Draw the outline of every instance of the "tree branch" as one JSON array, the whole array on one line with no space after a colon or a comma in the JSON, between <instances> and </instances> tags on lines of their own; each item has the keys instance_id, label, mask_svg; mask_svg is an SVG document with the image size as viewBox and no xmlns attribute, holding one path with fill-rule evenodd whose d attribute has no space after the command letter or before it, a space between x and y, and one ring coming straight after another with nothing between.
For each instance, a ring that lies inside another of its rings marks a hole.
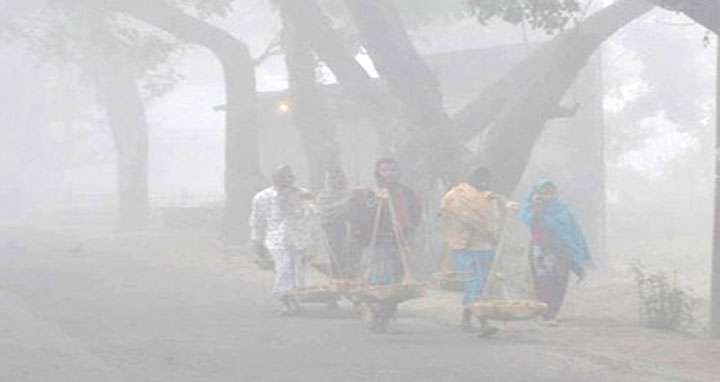
<instances>
[{"instance_id":1,"label":"tree branch","mask_svg":"<svg viewBox=\"0 0 720 382\"><path fill-rule=\"evenodd\" d=\"M714 0L650 0L655 4L666 9L683 13L691 19L717 34L720 29L720 1Z\"/></svg>"},{"instance_id":2,"label":"tree branch","mask_svg":"<svg viewBox=\"0 0 720 382\"><path fill-rule=\"evenodd\" d=\"M382 78L387 82L392 92L401 102L404 112L410 123L406 132L407 138L401 144L399 154L407 165L414 167L415 175L440 177L449 175L458 170L456 158L457 150L445 136L450 130L452 122L444 107L442 93L436 76L415 48L393 3L388 0L345 0L360 34L362 44L369 54Z\"/></svg>"},{"instance_id":3,"label":"tree branch","mask_svg":"<svg viewBox=\"0 0 720 382\"><path fill-rule=\"evenodd\" d=\"M184 42L197 44L210 50L220 61L224 73L226 102L225 115L225 191L226 196L225 235L230 240L241 240L246 229L246 219L252 196L264 182L260 170L257 140L258 136L256 114L256 89L254 64L246 44L229 33L202 20L189 15L158 0L106 0L104 5L107 9L122 13L168 32Z\"/></svg>"},{"instance_id":4,"label":"tree branch","mask_svg":"<svg viewBox=\"0 0 720 382\"><path fill-rule=\"evenodd\" d=\"M308 42L320 60L324 62L333 73L344 91L360 107L382 137L388 137L393 111L393 100L366 71L355 58L355 54L347 49L341 39L332 27L328 18L324 13L316 0L299 1L295 0L279 0L278 4L283 14L296 25L296 33L303 36Z\"/></svg>"},{"instance_id":5,"label":"tree branch","mask_svg":"<svg viewBox=\"0 0 720 382\"><path fill-rule=\"evenodd\" d=\"M254 66L259 66L263 64L269 57L277 56L282 54L282 33L278 33L271 41L261 54L253 60Z\"/></svg>"},{"instance_id":6,"label":"tree branch","mask_svg":"<svg viewBox=\"0 0 720 382\"><path fill-rule=\"evenodd\" d=\"M559 104L565 94L589 59L602 42L624 26L652 9L653 5L641 0L620 0L588 17L586 21L572 29L564 32L543 46L499 80L489 86L473 101L455 117L454 139L457 145L461 145L479 133L487 130L480 160L485 165L493 168L497 175L496 185L503 192L510 193L522 176L534 144L546 123L555 116Z\"/></svg>"}]
</instances>

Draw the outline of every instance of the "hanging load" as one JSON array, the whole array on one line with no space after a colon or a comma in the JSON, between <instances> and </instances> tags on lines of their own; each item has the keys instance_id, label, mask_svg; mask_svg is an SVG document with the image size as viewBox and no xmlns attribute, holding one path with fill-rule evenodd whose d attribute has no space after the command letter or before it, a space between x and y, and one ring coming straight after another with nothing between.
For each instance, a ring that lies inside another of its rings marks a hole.
<instances>
[{"instance_id":1,"label":"hanging load","mask_svg":"<svg viewBox=\"0 0 720 382\"><path fill-rule=\"evenodd\" d=\"M503 233L497 248L493 265L481 300L473 304L472 309L473 314L477 317L490 320L507 321L529 320L541 316L548 308L546 304L537 300L535 291L528 245L528 233L515 214L510 214L504 218Z\"/></svg>"},{"instance_id":2,"label":"hanging load","mask_svg":"<svg viewBox=\"0 0 720 382\"><path fill-rule=\"evenodd\" d=\"M328 285L315 285L295 288L287 292L286 296L291 297L302 303L326 303L324 304L339 302L340 296L338 289L334 285L330 284Z\"/></svg>"},{"instance_id":3,"label":"hanging load","mask_svg":"<svg viewBox=\"0 0 720 382\"><path fill-rule=\"evenodd\" d=\"M353 288L349 291L349 295L354 299L368 303L397 304L410 300L423 297L426 293L427 284L416 281L412 274L409 261L410 251L407 245L407 242L397 223L398 220L394 205L391 203L387 203L391 217L393 233L404 272L402 282L390 284L366 284ZM384 203L378 203L373 226L370 248L374 248L377 240Z\"/></svg>"},{"instance_id":4,"label":"hanging load","mask_svg":"<svg viewBox=\"0 0 720 382\"><path fill-rule=\"evenodd\" d=\"M426 293L426 286L424 283L412 282L407 283L386 285L365 285L352 289L349 293L355 298L360 301L366 302L383 303L401 303L410 300L423 297Z\"/></svg>"},{"instance_id":5,"label":"hanging load","mask_svg":"<svg viewBox=\"0 0 720 382\"><path fill-rule=\"evenodd\" d=\"M310 303L333 304L338 302L341 297L341 291L338 285L329 280L329 282L321 284L294 288L285 295L296 299L299 303ZM322 275L322 279L330 276L330 272L328 247L325 236L321 229L315 225L312 233L314 245L309 249L310 256L308 261L312 268Z\"/></svg>"},{"instance_id":6,"label":"hanging load","mask_svg":"<svg viewBox=\"0 0 720 382\"><path fill-rule=\"evenodd\" d=\"M464 273L455 271L446 270L444 271L437 272L432 275L433 283L436 287L445 290L457 292L461 292L464 290L465 280L467 277Z\"/></svg>"},{"instance_id":7,"label":"hanging load","mask_svg":"<svg viewBox=\"0 0 720 382\"><path fill-rule=\"evenodd\" d=\"M337 279L333 279L329 281L334 287L337 291L339 293L347 297L353 293L357 290L363 288L367 284L358 280Z\"/></svg>"}]
</instances>

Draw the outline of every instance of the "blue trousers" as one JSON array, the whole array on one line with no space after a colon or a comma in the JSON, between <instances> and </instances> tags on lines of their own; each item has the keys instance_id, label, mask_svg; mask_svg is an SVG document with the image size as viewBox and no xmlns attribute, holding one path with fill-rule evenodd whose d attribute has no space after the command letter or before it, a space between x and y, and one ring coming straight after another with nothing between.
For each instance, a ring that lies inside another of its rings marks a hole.
<instances>
[{"instance_id":1,"label":"blue trousers","mask_svg":"<svg viewBox=\"0 0 720 382\"><path fill-rule=\"evenodd\" d=\"M458 271L465 275L465 279L463 305L467 308L482 297L484 287L489 277L490 272L495 255L495 250L488 250L472 251L463 250L454 252Z\"/></svg>"}]
</instances>

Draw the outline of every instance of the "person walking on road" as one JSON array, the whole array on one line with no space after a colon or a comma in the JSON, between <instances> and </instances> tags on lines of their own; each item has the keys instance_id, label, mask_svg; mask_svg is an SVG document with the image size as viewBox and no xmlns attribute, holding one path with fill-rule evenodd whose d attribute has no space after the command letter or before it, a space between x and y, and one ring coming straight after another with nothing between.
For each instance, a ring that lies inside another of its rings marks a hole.
<instances>
[{"instance_id":1,"label":"person walking on road","mask_svg":"<svg viewBox=\"0 0 720 382\"><path fill-rule=\"evenodd\" d=\"M484 289L490 274L501 232L501 218L504 207L517 209L518 205L495 193L490 190L492 177L490 170L481 167L474 170L466 181L452 188L444 197L441 203L440 213L446 218L446 238L447 244L454 254L458 271L465 277L461 326L464 331L473 332L479 331L472 324L472 305L483 297ZM498 329L490 324L484 319L480 319L480 333L485 336L495 333Z\"/></svg>"},{"instance_id":2,"label":"person walking on road","mask_svg":"<svg viewBox=\"0 0 720 382\"><path fill-rule=\"evenodd\" d=\"M282 309L281 313L285 315L297 312L299 305L296 300L287 295L288 291L305 285L305 267L312 238L311 209L308 203L311 195L305 190L294 186L294 175L290 166L285 165L277 168L272 175L272 186L261 191L254 197L249 221L251 232L251 239L256 256L263 257L271 256L274 263L275 279L272 294L282 302Z\"/></svg>"},{"instance_id":3,"label":"person walking on road","mask_svg":"<svg viewBox=\"0 0 720 382\"><path fill-rule=\"evenodd\" d=\"M530 247L530 255L536 294L538 299L548 304L548 309L543 316L544 322L550 326L558 325L557 316L563 303L568 284L570 272L574 273L578 278L578 283L585 278L585 268L592 265L592 258L584 235L573 213L568 205L559 200L556 186L549 179L543 179L535 184L529 193L521 211L521 217L530 230L531 234Z\"/></svg>"}]
</instances>

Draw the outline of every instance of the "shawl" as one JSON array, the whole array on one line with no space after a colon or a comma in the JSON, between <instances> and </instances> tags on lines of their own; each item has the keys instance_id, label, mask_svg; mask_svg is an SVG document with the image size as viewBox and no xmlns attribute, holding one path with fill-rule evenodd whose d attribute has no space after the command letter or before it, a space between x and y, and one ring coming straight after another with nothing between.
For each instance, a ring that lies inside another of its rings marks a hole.
<instances>
[{"instance_id":1,"label":"shawl","mask_svg":"<svg viewBox=\"0 0 720 382\"><path fill-rule=\"evenodd\" d=\"M338 190L330 190L326 189L319 194L315 199L315 203L321 223L324 224L331 222L347 214L350 209L350 203L354 195L353 191L348 189Z\"/></svg>"},{"instance_id":2,"label":"shawl","mask_svg":"<svg viewBox=\"0 0 720 382\"><path fill-rule=\"evenodd\" d=\"M554 245L558 245L563 250L562 252L570 256L575 263L580 266L587 266L592 265L592 261L591 254L584 235L570 207L556 198L547 204L544 209L543 220L544 225L550 240ZM532 228L536 218L533 206L533 197L544 187L553 183L548 179L542 179L536 183L528 194L520 213L523 220L527 226Z\"/></svg>"},{"instance_id":3,"label":"shawl","mask_svg":"<svg viewBox=\"0 0 720 382\"><path fill-rule=\"evenodd\" d=\"M440 211L444 216L455 219L476 229L483 235L494 238L498 237L500 228L498 223L500 216L497 203L499 199L490 191L481 191L466 183L460 183L448 192L444 197L441 203Z\"/></svg>"}]
</instances>

